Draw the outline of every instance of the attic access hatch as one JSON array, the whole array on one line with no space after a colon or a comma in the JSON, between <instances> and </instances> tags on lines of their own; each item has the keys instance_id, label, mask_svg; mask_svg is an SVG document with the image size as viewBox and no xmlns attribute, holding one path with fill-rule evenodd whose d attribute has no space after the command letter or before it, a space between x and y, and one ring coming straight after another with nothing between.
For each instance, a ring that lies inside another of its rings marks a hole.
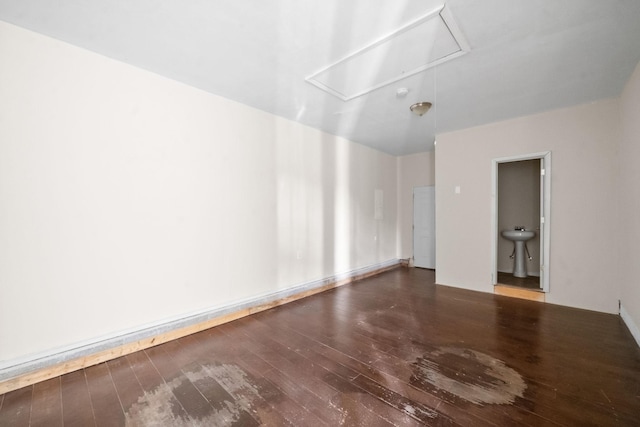
<instances>
[{"instance_id":1,"label":"attic access hatch","mask_svg":"<svg viewBox=\"0 0 640 427\"><path fill-rule=\"evenodd\" d=\"M469 47L447 8L444 5L401 27L387 35L307 77L306 81L344 101L348 101L457 57L469 51Z\"/></svg>"}]
</instances>

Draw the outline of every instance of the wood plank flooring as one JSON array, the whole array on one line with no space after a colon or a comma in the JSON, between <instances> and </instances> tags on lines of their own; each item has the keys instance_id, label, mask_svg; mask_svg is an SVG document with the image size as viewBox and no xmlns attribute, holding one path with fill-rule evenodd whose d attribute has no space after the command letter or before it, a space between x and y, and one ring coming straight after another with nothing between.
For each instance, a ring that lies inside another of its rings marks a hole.
<instances>
[{"instance_id":1,"label":"wood plank flooring","mask_svg":"<svg viewBox=\"0 0 640 427\"><path fill-rule=\"evenodd\" d=\"M499 272L497 273L498 279L497 283L505 285L515 286L523 288L529 289L540 290L540 278L536 276L528 276L524 278L519 278L514 276L511 273Z\"/></svg>"},{"instance_id":2,"label":"wood plank flooring","mask_svg":"<svg viewBox=\"0 0 640 427\"><path fill-rule=\"evenodd\" d=\"M619 316L605 314L434 285L434 271L415 268L398 269L98 365L11 392L0 396L0 426L340 426L531 426L640 425L640 351Z\"/></svg>"}]
</instances>

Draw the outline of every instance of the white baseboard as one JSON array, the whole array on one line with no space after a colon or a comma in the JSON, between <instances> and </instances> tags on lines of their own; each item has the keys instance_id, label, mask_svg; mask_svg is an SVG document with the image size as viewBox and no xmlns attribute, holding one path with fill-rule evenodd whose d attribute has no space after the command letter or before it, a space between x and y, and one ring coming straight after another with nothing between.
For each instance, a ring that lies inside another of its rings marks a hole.
<instances>
[{"instance_id":1,"label":"white baseboard","mask_svg":"<svg viewBox=\"0 0 640 427\"><path fill-rule=\"evenodd\" d=\"M338 286L364 276L381 272L400 265L400 259L394 259L342 273L337 274L321 279L296 285L279 291L267 293L218 307L213 307L204 311L187 314L178 318L170 319L128 330L86 341L17 359L0 362L0 382L71 361L82 358L139 341L155 337L245 310L263 307L280 300L289 299L294 300L295 296L332 285Z\"/></svg>"},{"instance_id":2,"label":"white baseboard","mask_svg":"<svg viewBox=\"0 0 640 427\"><path fill-rule=\"evenodd\" d=\"M625 309L621 303L620 305L620 315L627 327L636 341L639 347L640 345L640 329L633 319Z\"/></svg>"}]
</instances>

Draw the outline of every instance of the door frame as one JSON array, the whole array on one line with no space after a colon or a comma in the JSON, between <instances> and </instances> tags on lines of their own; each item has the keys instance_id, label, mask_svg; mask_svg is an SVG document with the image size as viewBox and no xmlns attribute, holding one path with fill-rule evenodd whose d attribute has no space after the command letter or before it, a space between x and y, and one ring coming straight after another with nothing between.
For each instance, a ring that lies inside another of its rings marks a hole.
<instances>
[{"instance_id":1,"label":"door frame","mask_svg":"<svg viewBox=\"0 0 640 427\"><path fill-rule=\"evenodd\" d=\"M491 285L497 284L497 251L499 234L498 225L498 164L526 160L542 159L543 163L541 175L540 201L541 205L540 232L540 259L541 263L540 270L540 274L541 288L543 292L550 292L550 274L549 263L551 227L551 151L542 152L498 158L492 159L492 186L491 209L491 259L492 264Z\"/></svg>"}]
</instances>

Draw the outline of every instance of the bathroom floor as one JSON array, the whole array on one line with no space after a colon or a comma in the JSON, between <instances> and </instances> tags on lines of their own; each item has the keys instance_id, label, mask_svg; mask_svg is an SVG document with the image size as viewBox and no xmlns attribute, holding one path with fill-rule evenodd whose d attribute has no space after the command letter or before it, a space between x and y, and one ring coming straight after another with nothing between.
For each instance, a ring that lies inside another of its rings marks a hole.
<instances>
[{"instance_id":1,"label":"bathroom floor","mask_svg":"<svg viewBox=\"0 0 640 427\"><path fill-rule=\"evenodd\" d=\"M497 283L505 285L515 286L528 289L536 290L540 289L540 281L539 277L533 276L529 276L525 278L519 278L514 276L510 273L498 272L498 279Z\"/></svg>"}]
</instances>

